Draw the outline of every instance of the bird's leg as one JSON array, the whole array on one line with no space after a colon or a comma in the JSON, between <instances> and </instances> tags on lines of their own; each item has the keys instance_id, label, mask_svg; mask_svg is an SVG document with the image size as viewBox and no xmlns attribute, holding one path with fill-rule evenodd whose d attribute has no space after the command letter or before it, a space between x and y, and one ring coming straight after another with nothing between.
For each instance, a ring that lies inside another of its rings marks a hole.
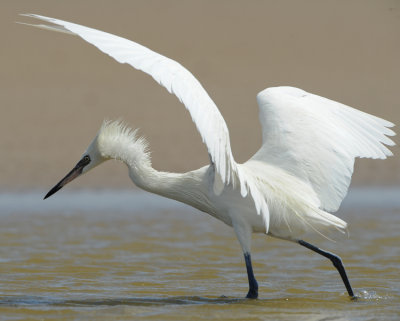
<instances>
[{"instance_id":1,"label":"bird's leg","mask_svg":"<svg viewBox=\"0 0 400 321\"><path fill-rule=\"evenodd\" d=\"M334 254L327 251L325 251L313 245L302 240L299 240L298 243L303 246L325 257L330 259L335 267L338 271L346 287L348 293L350 297L355 298L354 293L351 286L344 267L342 261L340 257Z\"/></svg>"},{"instance_id":2,"label":"bird's leg","mask_svg":"<svg viewBox=\"0 0 400 321\"><path fill-rule=\"evenodd\" d=\"M234 229L239 241L243 251L245 260L249 284L249 290L246 298L256 299L258 296L258 284L254 276L251 260L250 247L251 249L251 238L252 230L250 226L246 222L242 220L242 216L240 214L233 212L232 215L232 221Z\"/></svg>"},{"instance_id":3,"label":"bird's leg","mask_svg":"<svg viewBox=\"0 0 400 321\"><path fill-rule=\"evenodd\" d=\"M251 260L251 256L250 253L245 253L244 255L246 266L249 284L249 290L247 295L246 298L256 299L258 296L258 284L254 276Z\"/></svg>"}]
</instances>

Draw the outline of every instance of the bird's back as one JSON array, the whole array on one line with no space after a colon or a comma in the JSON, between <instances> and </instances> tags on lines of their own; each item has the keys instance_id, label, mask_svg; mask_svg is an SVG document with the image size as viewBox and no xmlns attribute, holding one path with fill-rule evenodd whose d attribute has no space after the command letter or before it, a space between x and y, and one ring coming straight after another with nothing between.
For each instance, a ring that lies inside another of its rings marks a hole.
<instances>
[{"instance_id":1,"label":"bird's back","mask_svg":"<svg viewBox=\"0 0 400 321\"><path fill-rule=\"evenodd\" d=\"M262 193L267 201L269 211L270 223L268 234L285 239L298 239L305 233L313 231L324 235L328 234L332 231L344 231L347 225L344 221L320 209L321 204L317 194L310 185L287 171L276 166L268 163L255 160L251 160L241 165L243 170L248 177L252 177L253 182ZM259 229L252 228L256 233Z\"/></svg>"}]
</instances>

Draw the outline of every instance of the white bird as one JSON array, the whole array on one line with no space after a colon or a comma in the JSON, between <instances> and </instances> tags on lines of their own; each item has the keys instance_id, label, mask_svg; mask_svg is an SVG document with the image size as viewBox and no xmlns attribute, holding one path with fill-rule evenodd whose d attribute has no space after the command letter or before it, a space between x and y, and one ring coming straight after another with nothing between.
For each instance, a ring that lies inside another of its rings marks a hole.
<instances>
[{"instance_id":1,"label":"white bird","mask_svg":"<svg viewBox=\"0 0 400 321\"><path fill-rule=\"evenodd\" d=\"M330 259L340 274L350 297L355 297L340 257L301 240L304 232L313 231L321 234L330 230L346 231L347 223L330 213L337 211L349 188L355 157L362 157L384 159L392 154L385 145L394 146L394 142L386 136L396 135L390 128L395 125L387 121L336 102L293 87L266 88L257 95L260 121L262 126L262 147L244 164L237 163L232 154L227 126L216 105L195 77L186 69L176 62L132 41L107 33L76 24L52 18L30 14L26 16L43 20L55 25L33 25L42 28L77 35L121 63L126 63L150 75L183 103L190 114L208 150L211 163L201 168L185 173L160 172L152 168L146 141L120 122L104 122L99 132L72 171L48 192L45 198L49 197L75 178L109 159L118 159L128 166L130 177L135 184L147 191L185 203L211 215L233 227L243 251L247 270L249 286L247 298L258 298L258 288L251 262L251 233L263 233L299 244Z\"/></svg>"}]
</instances>

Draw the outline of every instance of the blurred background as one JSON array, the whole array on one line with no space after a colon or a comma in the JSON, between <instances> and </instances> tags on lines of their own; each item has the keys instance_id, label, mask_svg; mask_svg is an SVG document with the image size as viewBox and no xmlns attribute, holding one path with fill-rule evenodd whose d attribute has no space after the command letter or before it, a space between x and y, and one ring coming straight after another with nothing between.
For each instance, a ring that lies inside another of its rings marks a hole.
<instances>
[{"instance_id":1,"label":"blurred background","mask_svg":"<svg viewBox=\"0 0 400 321\"><path fill-rule=\"evenodd\" d=\"M152 152L153 165L156 169L181 172L198 168L208 162L207 152L187 112L177 99L143 73L116 62L79 38L32 28L14 23L18 21L33 23L37 21L17 15L21 13L35 13L63 19L99 29L131 39L181 63L197 77L217 104L229 127L234 155L237 161L244 162L260 147L261 139L256 93L267 87L285 85L295 86L338 101L399 124L400 44L400 2L395 0L298 1L172 0L115 1L97 0L75 1L31 0L3 0L0 4L0 35L2 46L0 53L0 147L0 190L6 191L50 188L72 168L97 132L103 120L121 118L147 138ZM353 184L364 185L396 185L400 179L400 156L385 161L361 160L357 161ZM122 188L132 186L124 165L112 161L71 184L76 187ZM398 147L391 150L398 155Z\"/></svg>"},{"instance_id":2,"label":"blurred background","mask_svg":"<svg viewBox=\"0 0 400 321\"><path fill-rule=\"evenodd\" d=\"M62 19L106 31L135 41L179 62L196 76L217 104L228 125L235 159L243 163L256 152L262 142L255 94L267 87L283 85L295 86L400 124L399 95L400 73L400 0L217 0L67 0L0 0L0 7L0 220L0 314L3 320L47 319L68 320L132 320L132 315L141 320L248 320L399 320L399 209L400 155L398 147L391 148L395 155L387 160L357 160L352 185L371 188L353 188L338 214L349 223L350 234L334 243L314 234L315 244L341 255L361 305L348 301L338 274L326 260L292 244L260 235L253 237L253 262L260 288L260 299L253 302L237 301L248 291L244 261L232 229L188 207L148 193L135 193L123 189L133 187L123 163L109 162L70 184L63 193L43 203L44 191L56 184L77 162L105 119L122 119L149 140L154 167L159 170L183 172L198 168L208 163L207 152L185 108L150 77L128 66L119 64L79 38L32 28L14 22L38 23L19 13L34 13Z\"/></svg>"}]
</instances>

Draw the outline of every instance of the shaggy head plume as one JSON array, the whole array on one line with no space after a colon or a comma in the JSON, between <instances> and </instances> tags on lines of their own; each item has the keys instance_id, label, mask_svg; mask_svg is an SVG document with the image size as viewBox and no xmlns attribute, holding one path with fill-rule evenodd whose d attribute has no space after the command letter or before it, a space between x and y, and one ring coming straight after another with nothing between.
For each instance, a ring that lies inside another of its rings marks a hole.
<instances>
[{"instance_id":1,"label":"shaggy head plume","mask_svg":"<svg viewBox=\"0 0 400 321\"><path fill-rule=\"evenodd\" d=\"M123 161L134 167L139 162L150 166L151 164L150 153L148 148L148 144L145 138L137 136L137 130L133 130L126 125L121 121L113 121L105 120L102 125L96 137L87 150L88 153L94 154L98 153L101 158L105 160L110 159L115 159Z\"/></svg>"}]
</instances>

